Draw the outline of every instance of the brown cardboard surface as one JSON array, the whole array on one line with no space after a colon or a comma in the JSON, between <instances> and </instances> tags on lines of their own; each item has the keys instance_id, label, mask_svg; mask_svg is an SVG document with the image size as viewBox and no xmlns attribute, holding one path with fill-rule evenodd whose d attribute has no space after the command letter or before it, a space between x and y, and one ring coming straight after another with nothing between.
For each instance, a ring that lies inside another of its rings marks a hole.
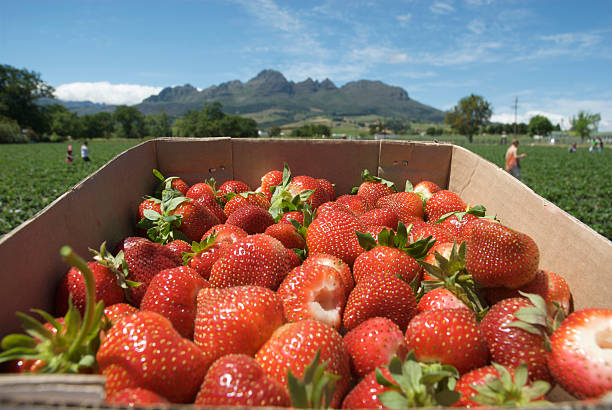
<instances>
[{"instance_id":1,"label":"brown cardboard surface","mask_svg":"<svg viewBox=\"0 0 612 410\"><path fill-rule=\"evenodd\" d=\"M483 204L491 214L496 214L503 224L529 235L534 239L540 250L540 268L553 271L563 276L568 282L572 290L576 310L588 307L601 307L612 308L609 284L612 273L612 242L597 233L589 227L534 192L502 169L461 147L454 147L449 188L456 192L472 205Z\"/></svg>"}]
</instances>

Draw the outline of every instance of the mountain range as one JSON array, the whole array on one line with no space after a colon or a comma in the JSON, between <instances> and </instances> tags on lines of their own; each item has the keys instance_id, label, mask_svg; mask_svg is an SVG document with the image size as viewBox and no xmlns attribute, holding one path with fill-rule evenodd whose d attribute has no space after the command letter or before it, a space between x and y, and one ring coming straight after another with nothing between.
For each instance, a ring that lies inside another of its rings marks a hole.
<instances>
[{"instance_id":1,"label":"mountain range","mask_svg":"<svg viewBox=\"0 0 612 410\"><path fill-rule=\"evenodd\" d=\"M150 96L134 106L144 114L154 114L162 111L173 117L181 116L192 110L200 110L206 103L221 102L224 112L256 119L260 127L288 124L317 117L343 118L347 117L372 116L419 122L442 122L445 116L444 112L411 99L403 88L388 85L380 81L361 80L349 82L339 88L329 79L319 81L309 78L300 82L288 81L281 72L273 70L263 70L258 75L244 83L238 80L226 82L200 90L188 84L182 86L166 87L159 94ZM113 106L101 104L68 102L63 101L64 105L80 114L91 114L98 111L111 111Z\"/></svg>"}]
</instances>

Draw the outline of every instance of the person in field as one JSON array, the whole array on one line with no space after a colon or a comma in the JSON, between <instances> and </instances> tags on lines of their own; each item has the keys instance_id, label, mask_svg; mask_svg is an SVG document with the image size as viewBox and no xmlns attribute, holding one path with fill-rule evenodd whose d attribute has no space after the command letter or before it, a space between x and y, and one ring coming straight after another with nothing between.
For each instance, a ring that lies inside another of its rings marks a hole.
<instances>
[{"instance_id":1,"label":"person in field","mask_svg":"<svg viewBox=\"0 0 612 410\"><path fill-rule=\"evenodd\" d=\"M86 162L90 162L89 153L90 152L87 141L85 141L81 147L81 155L82 159Z\"/></svg>"},{"instance_id":2,"label":"person in field","mask_svg":"<svg viewBox=\"0 0 612 410\"><path fill-rule=\"evenodd\" d=\"M72 151L72 145L69 145L67 149L66 162L67 163L72 163L74 158Z\"/></svg>"},{"instance_id":3,"label":"person in field","mask_svg":"<svg viewBox=\"0 0 612 410\"><path fill-rule=\"evenodd\" d=\"M520 159L525 157L528 155L525 153L519 154L518 149L519 141L515 137L506 152L505 159L505 170L519 180L522 178L520 164Z\"/></svg>"}]
</instances>

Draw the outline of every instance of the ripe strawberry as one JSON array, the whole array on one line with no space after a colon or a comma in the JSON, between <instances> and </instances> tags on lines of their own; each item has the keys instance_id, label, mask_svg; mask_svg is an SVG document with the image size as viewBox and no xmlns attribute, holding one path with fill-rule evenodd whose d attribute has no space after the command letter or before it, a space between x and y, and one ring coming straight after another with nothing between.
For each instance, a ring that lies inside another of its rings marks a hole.
<instances>
[{"instance_id":1,"label":"ripe strawberry","mask_svg":"<svg viewBox=\"0 0 612 410\"><path fill-rule=\"evenodd\" d=\"M571 313L552 334L550 340L552 351L548 354L547 361L548 367L555 381L576 398L580 399L599 398L607 392L612 391L612 370L610 364L610 360L612 349L611 337L612 321L612 310L601 308L588 308Z\"/></svg>"},{"instance_id":2,"label":"ripe strawberry","mask_svg":"<svg viewBox=\"0 0 612 410\"><path fill-rule=\"evenodd\" d=\"M329 196L326 190L322 188L317 180L310 176L301 175L303 176L298 176L292 177L291 181L287 187L287 190L294 196L299 195L307 191L312 191L312 193L305 202L310 205L310 209L317 209L322 204L330 200Z\"/></svg>"},{"instance_id":3,"label":"ripe strawberry","mask_svg":"<svg viewBox=\"0 0 612 410\"><path fill-rule=\"evenodd\" d=\"M365 213L358 218L366 227L371 226L385 226L390 229L397 230L398 226L399 218L397 214L392 210L388 208L375 208Z\"/></svg>"},{"instance_id":4,"label":"ripe strawberry","mask_svg":"<svg viewBox=\"0 0 612 410\"><path fill-rule=\"evenodd\" d=\"M279 222L286 222L290 223L290 220L294 220L298 222L300 224L304 224L304 213L299 211L288 211L283 214L278 221Z\"/></svg>"},{"instance_id":5,"label":"ripe strawberry","mask_svg":"<svg viewBox=\"0 0 612 410\"><path fill-rule=\"evenodd\" d=\"M435 288L424 294L420 299L417 305L417 312L420 313L431 310L450 309L468 309L470 308L449 290L445 288Z\"/></svg>"},{"instance_id":6,"label":"ripe strawberry","mask_svg":"<svg viewBox=\"0 0 612 410\"><path fill-rule=\"evenodd\" d=\"M155 211L156 212L160 214L161 214L161 202L159 199L155 198L147 198L139 204L139 216L140 220L144 218L145 218L144 212L146 209Z\"/></svg>"},{"instance_id":7,"label":"ripe strawberry","mask_svg":"<svg viewBox=\"0 0 612 410\"><path fill-rule=\"evenodd\" d=\"M441 190L441 189L438 185L431 181L425 181L420 182L415 185L412 191L417 194L421 197L424 203L426 203L432 195Z\"/></svg>"},{"instance_id":8,"label":"ripe strawberry","mask_svg":"<svg viewBox=\"0 0 612 410\"><path fill-rule=\"evenodd\" d=\"M163 397L149 390L141 388L127 388L110 395L106 399L106 404L113 406L136 407L140 407L158 404L168 404L169 402Z\"/></svg>"},{"instance_id":9,"label":"ripe strawberry","mask_svg":"<svg viewBox=\"0 0 612 410\"><path fill-rule=\"evenodd\" d=\"M195 316L196 318L196 298L200 289L211 285L193 269L186 266L181 266L174 268L162 270L152 280L148 286L140 306L141 311L150 311L158 313L170 320L176 331L184 337L189 339L193 339Z\"/></svg>"},{"instance_id":10,"label":"ripe strawberry","mask_svg":"<svg viewBox=\"0 0 612 410\"><path fill-rule=\"evenodd\" d=\"M318 252L325 253L338 257L351 266L359 254L363 252L355 232L365 230L363 224L355 217L343 212L339 212L329 211L322 215L317 216L307 228L306 241L309 252L318 253Z\"/></svg>"},{"instance_id":11,"label":"ripe strawberry","mask_svg":"<svg viewBox=\"0 0 612 410\"><path fill-rule=\"evenodd\" d=\"M351 359L351 366L353 374L357 379L363 378L377 367L385 365L389 363L392 357L396 356L403 361L409 351L405 341L404 335L398 326L390 319L378 317L374 317L367 320L351 330L342 338L347 351Z\"/></svg>"},{"instance_id":12,"label":"ripe strawberry","mask_svg":"<svg viewBox=\"0 0 612 410\"><path fill-rule=\"evenodd\" d=\"M467 270L473 277L476 282L485 287L505 286L511 288L519 288L534 279L539 265L539 250L533 239L529 236L499 224L482 219L472 223L470 238L467 242L465 264Z\"/></svg>"},{"instance_id":13,"label":"ripe strawberry","mask_svg":"<svg viewBox=\"0 0 612 410\"><path fill-rule=\"evenodd\" d=\"M124 261L128 264L130 278L135 281L141 283L141 286L130 288L129 293L133 303L137 306L139 306L146 289L153 277L163 269L172 268L182 265L182 261L168 248L163 245L156 243L144 238L134 237L127 237L123 242Z\"/></svg>"},{"instance_id":14,"label":"ripe strawberry","mask_svg":"<svg viewBox=\"0 0 612 410\"><path fill-rule=\"evenodd\" d=\"M349 209L346 205L336 201L331 202L327 202L323 204L316 210L315 217L320 217L329 211L340 212L346 213L352 216L355 216L355 213ZM359 202L360 200L363 205L363 200L359 198Z\"/></svg>"},{"instance_id":15,"label":"ripe strawberry","mask_svg":"<svg viewBox=\"0 0 612 410\"><path fill-rule=\"evenodd\" d=\"M118 320L124 316L130 315L137 312L138 308L135 307L126 303L118 303L104 307L104 313L105 317L110 321L111 325L114 325Z\"/></svg>"},{"instance_id":16,"label":"ripe strawberry","mask_svg":"<svg viewBox=\"0 0 612 410\"><path fill-rule=\"evenodd\" d=\"M272 170L263 175L261 179L261 184L259 190L259 192L263 193L265 197L270 201L272 197L272 188L279 185L283 182L283 172L278 170Z\"/></svg>"},{"instance_id":17,"label":"ripe strawberry","mask_svg":"<svg viewBox=\"0 0 612 410\"><path fill-rule=\"evenodd\" d=\"M424 216L423 203L421 199L417 194L410 192L398 192L383 197L378 200L376 204L377 207L390 209L396 213L400 221L406 225L408 225L416 221L422 221Z\"/></svg>"},{"instance_id":18,"label":"ripe strawberry","mask_svg":"<svg viewBox=\"0 0 612 410\"><path fill-rule=\"evenodd\" d=\"M449 243L455 242L457 238L447 231L436 225L432 225L428 223L422 223L424 224L415 225L410 232L415 241L416 240L432 236L436 241L436 243L444 242Z\"/></svg>"},{"instance_id":19,"label":"ripe strawberry","mask_svg":"<svg viewBox=\"0 0 612 410\"><path fill-rule=\"evenodd\" d=\"M279 287L277 292L282 300L285 316L289 322L295 322L307 319L312 319L320 321L338 330L341 326L343 309L346 301L344 282L339 272L331 267L318 264L310 264L305 267L301 266L291 270Z\"/></svg>"},{"instance_id":20,"label":"ripe strawberry","mask_svg":"<svg viewBox=\"0 0 612 410\"><path fill-rule=\"evenodd\" d=\"M216 193L214 188L209 183L205 182L200 182L191 186L187 192L184 195L188 198L195 200L199 198L204 195L209 197L216 198Z\"/></svg>"},{"instance_id":21,"label":"ripe strawberry","mask_svg":"<svg viewBox=\"0 0 612 410\"><path fill-rule=\"evenodd\" d=\"M364 230L363 232L364 234L368 234L369 235L373 238L376 243L379 243L378 238L379 240L379 234L383 231L387 231L390 229L386 226L382 226L378 225L379 226L366 226L365 232Z\"/></svg>"},{"instance_id":22,"label":"ripe strawberry","mask_svg":"<svg viewBox=\"0 0 612 410\"><path fill-rule=\"evenodd\" d=\"M208 231L212 226L220 223L219 219L207 208L196 204L192 202L186 201L178 205L171 213L171 215L178 215L182 218L178 229L186 236L189 241L199 241L207 230Z\"/></svg>"},{"instance_id":23,"label":"ripe strawberry","mask_svg":"<svg viewBox=\"0 0 612 410\"><path fill-rule=\"evenodd\" d=\"M286 222L279 222L269 226L265 229L264 233L273 237L279 240L286 248L291 249L303 249L306 244L305 239L300 235L295 226L290 223Z\"/></svg>"},{"instance_id":24,"label":"ripe strawberry","mask_svg":"<svg viewBox=\"0 0 612 410\"><path fill-rule=\"evenodd\" d=\"M219 188L217 192L217 197L222 203L226 203L225 198L228 194L239 194L253 191L247 184L241 181L237 180L231 180L223 183Z\"/></svg>"},{"instance_id":25,"label":"ripe strawberry","mask_svg":"<svg viewBox=\"0 0 612 410\"><path fill-rule=\"evenodd\" d=\"M202 206L206 208L216 216L220 223L225 223L227 216L224 211L223 207L220 205L215 196L205 195L200 196L192 202L196 205Z\"/></svg>"},{"instance_id":26,"label":"ripe strawberry","mask_svg":"<svg viewBox=\"0 0 612 410\"><path fill-rule=\"evenodd\" d=\"M375 370L373 370L361 379L344 398L342 404L342 409L383 409L387 408L381 402L379 398L382 393L389 391L399 394L399 390L394 388L389 387L382 384L377 380L377 373L379 372L390 381L392 377L387 367L380 367Z\"/></svg>"},{"instance_id":27,"label":"ripe strawberry","mask_svg":"<svg viewBox=\"0 0 612 410\"><path fill-rule=\"evenodd\" d=\"M186 194L189 188L189 186L186 182L181 179L177 177L170 177L172 178L171 183L171 187L176 190L180 192L183 196Z\"/></svg>"},{"instance_id":28,"label":"ripe strawberry","mask_svg":"<svg viewBox=\"0 0 612 410\"><path fill-rule=\"evenodd\" d=\"M543 380L548 382L552 381L546 362L546 350L544 344L545 339L543 335L531 333L523 328L515 326L514 322L519 321L515 313L521 308L534 306L528 299L520 298L513 298L500 301L491 307L482 320L480 325L491 354L491 360L502 365L516 368L522 362L527 362L529 370L530 380Z\"/></svg>"},{"instance_id":29,"label":"ripe strawberry","mask_svg":"<svg viewBox=\"0 0 612 410\"><path fill-rule=\"evenodd\" d=\"M425 263L439 267L440 265L436 257L436 252L445 259L449 261L454 246L457 246L452 242L448 242L436 241L436 243L432 246L423 260ZM425 271L423 275L423 280L435 280L438 279L429 274Z\"/></svg>"},{"instance_id":30,"label":"ripe strawberry","mask_svg":"<svg viewBox=\"0 0 612 410\"><path fill-rule=\"evenodd\" d=\"M240 239L247 237L248 233L241 228L237 226L228 224L220 224L212 227L203 235L202 240L208 237L214 233L216 236L214 240L215 244L220 245L228 245L232 244L236 242Z\"/></svg>"},{"instance_id":31,"label":"ripe strawberry","mask_svg":"<svg viewBox=\"0 0 612 410\"><path fill-rule=\"evenodd\" d=\"M238 286L229 288L203 288L197 296L197 312L195 324L194 342L208 351L216 359L231 353L241 353L253 356L278 327L284 324L283 308L281 298L274 292L269 289L257 286Z\"/></svg>"},{"instance_id":32,"label":"ripe strawberry","mask_svg":"<svg viewBox=\"0 0 612 410\"><path fill-rule=\"evenodd\" d=\"M331 267L338 271L343 281L345 290L345 295L347 298L354 287L354 280L349 266L339 258L325 253L310 253L307 258L303 261L302 265L305 267L312 265L322 265Z\"/></svg>"},{"instance_id":33,"label":"ripe strawberry","mask_svg":"<svg viewBox=\"0 0 612 410\"><path fill-rule=\"evenodd\" d=\"M459 242L468 240L469 225L474 221L478 219L478 217L471 214L466 214L459 218L456 213L443 220L439 225L439 227L445 230L455 237L458 243Z\"/></svg>"},{"instance_id":34,"label":"ripe strawberry","mask_svg":"<svg viewBox=\"0 0 612 410\"><path fill-rule=\"evenodd\" d=\"M227 217L243 206L250 205L259 207L265 210L269 209L271 205L269 200L264 197L262 193L248 192L244 192L246 193L235 194L228 200L223 209Z\"/></svg>"},{"instance_id":35,"label":"ripe strawberry","mask_svg":"<svg viewBox=\"0 0 612 410\"><path fill-rule=\"evenodd\" d=\"M362 182L358 188L352 191L364 199L368 205L368 209L374 209L379 198L395 193L397 191L394 183L379 177L371 175L367 169L363 169L361 176Z\"/></svg>"},{"instance_id":36,"label":"ripe strawberry","mask_svg":"<svg viewBox=\"0 0 612 410\"><path fill-rule=\"evenodd\" d=\"M364 278L375 274L382 273L399 276L405 281L409 283L416 277L420 276L422 269L416 259L411 256L404 250L388 246L379 245L360 254L355 260L353 268L353 273L356 284Z\"/></svg>"},{"instance_id":37,"label":"ripe strawberry","mask_svg":"<svg viewBox=\"0 0 612 410\"><path fill-rule=\"evenodd\" d=\"M187 242L183 240L178 239L170 242L165 245L167 247L172 250L173 253L175 254L176 258L181 259L183 258L183 253L187 252L187 253L191 252L192 248Z\"/></svg>"},{"instance_id":38,"label":"ripe strawberry","mask_svg":"<svg viewBox=\"0 0 612 410\"><path fill-rule=\"evenodd\" d=\"M320 351L320 360L327 363L327 372L339 376L333 396L330 404L332 408L337 408L350 386L350 370L349 357L343 344L341 335L334 329L316 320L304 320L283 325L274 332L257 353L255 358L268 374L285 386L288 370L297 377L304 378L305 369L313 360L318 351Z\"/></svg>"},{"instance_id":39,"label":"ripe strawberry","mask_svg":"<svg viewBox=\"0 0 612 410\"><path fill-rule=\"evenodd\" d=\"M212 362L207 356L207 352L177 333L168 319L154 312L138 312L132 315L121 318L108 332L97 353L96 358L102 373L106 378L106 391L108 396L127 388L145 388L175 403L188 403L193 402L206 372Z\"/></svg>"},{"instance_id":40,"label":"ripe strawberry","mask_svg":"<svg viewBox=\"0 0 612 410\"><path fill-rule=\"evenodd\" d=\"M466 309L442 309L426 311L415 316L408 325L405 335L408 348L414 350L416 360L424 362L438 362L455 367L460 374L487 364L489 355L487 345L473 313Z\"/></svg>"},{"instance_id":41,"label":"ripe strawberry","mask_svg":"<svg viewBox=\"0 0 612 410\"><path fill-rule=\"evenodd\" d=\"M335 203L342 205L345 207L357 217L359 217L368 211L372 209L366 199L358 195L347 195L342 195L336 199Z\"/></svg>"},{"instance_id":42,"label":"ripe strawberry","mask_svg":"<svg viewBox=\"0 0 612 410\"><path fill-rule=\"evenodd\" d=\"M226 223L230 225L234 225L239 227L249 234L264 233L267 228L275 223L274 219L268 211L260 207L252 205L245 205L235 210L227 219Z\"/></svg>"},{"instance_id":43,"label":"ripe strawberry","mask_svg":"<svg viewBox=\"0 0 612 410\"><path fill-rule=\"evenodd\" d=\"M452 212L461 212L466 210L468 206L461 198L458 194L448 190L440 190L432 195L425 206L425 215L427 220L432 223L436 222L443 216Z\"/></svg>"},{"instance_id":44,"label":"ripe strawberry","mask_svg":"<svg viewBox=\"0 0 612 410\"><path fill-rule=\"evenodd\" d=\"M322 178L317 178L316 180L318 183L321 189L323 189L327 194L328 200L333 202L336 198L336 194L334 184L331 183L328 179Z\"/></svg>"},{"instance_id":45,"label":"ripe strawberry","mask_svg":"<svg viewBox=\"0 0 612 410\"><path fill-rule=\"evenodd\" d=\"M244 238L225 248L222 254L213 265L209 281L214 287L226 287L244 285L257 285L276 290L288 272L287 250L280 241L266 234L256 234Z\"/></svg>"},{"instance_id":46,"label":"ripe strawberry","mask_svg":"<svg viewBox=\"0 0 612 410\"><path fill-rule=\"evenodd\" d=\"M288 407L292 404L289 395L285 387L273 378L267 375L254 358L243 354L229 354L219 359L212 364L208 371L197 396L194 404L198 406L221 406L270 407Z\"/></svg>"},{"instance_id":47,"label":"ripe strawberry","mask_svg":"<svg viewBox=\"0 0 612 410\"><path fill-rule=\"evenodd\" d=\"M385 273L374 273L363 278L356 284L347 301L343 317L344 328L349 331L368 319L374 317L384 317L390 319L399 326L403 333L416 312L416 302L413 290L408 283L393 275Z\"/></svg>"},{"instance_id":48,"label":"ripe strawberry","mask_svg":"<svg viewBox=\"0 0 612 410\"><path fill-rule=\"evenodd\" d=\"M549 384L542 381L528 382L527 366L523 363L517 369L509 368L493 363L493 364L472 370L462 375L457 382L455 390L461 393L461 398L452 407L481 407L485 406L504 407L513 407L517 406L524 407L540 405L544 407L551 404L545 401L545 394L550 388Z\"/></svg>"}]
</instances>

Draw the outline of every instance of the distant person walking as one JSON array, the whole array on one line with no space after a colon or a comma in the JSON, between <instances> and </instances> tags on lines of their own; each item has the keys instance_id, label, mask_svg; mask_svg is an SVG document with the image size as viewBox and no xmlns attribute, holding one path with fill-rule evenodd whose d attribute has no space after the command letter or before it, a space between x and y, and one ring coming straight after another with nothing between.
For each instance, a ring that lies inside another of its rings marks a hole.
<instances>
[{"instance_id":1,"label":"distant person walking","mask_svg":"<svg viewBox=\"0 0 612 410\"><path fill-rule=\"evenodd\" d=\"M69 145L67 149L66 163L72 163L74 158L73 154L72 153L72 145Z\"/></svg>"},{"instance_id":2,"label":"distant person walking","mask_svg":"<svg viewBox=\"0 0 612 410\"><path fill-rule=\"evenodd\" d=\"M511 174L520 181L522 177L520 165L520 159L526 157L527 155L526 153L518 154L518 147L519 143L518 139L513 139L513 140L509 148L507 149L505 157L505 170Z\"/></svg>"},{"instance_id":3,"label":"distant person walking","mask_svg":"<svg viewBox=\"0 0 612 410\"><path fill-rule=\"evenodd\" d=\"M575 142L569 147L568 151L571 153L576 152L577 150L577 143Z\"/></svg>"},{"instance_id":4,"label":"distant person walking","mask_svg":"<svg viewBox=\"0 0 612 410\"><path fill-rule=\"evenodd\" d=\"M603 141L601 137L599 137L597 138L598 144L597 146L598 152L603 152Z\"/></svg>"},{"instance_id":5,"label":"distant person walking","mask_svg":"<svg viewBox=\"0 0 612 410\"><path fill-rule=\"evenodd\" d=\"M84 161L89 162L90 160L89 155L90 149L89 149L87 141L85 141L81 147L81 156Z\"/></svg>"}]
</instances>

